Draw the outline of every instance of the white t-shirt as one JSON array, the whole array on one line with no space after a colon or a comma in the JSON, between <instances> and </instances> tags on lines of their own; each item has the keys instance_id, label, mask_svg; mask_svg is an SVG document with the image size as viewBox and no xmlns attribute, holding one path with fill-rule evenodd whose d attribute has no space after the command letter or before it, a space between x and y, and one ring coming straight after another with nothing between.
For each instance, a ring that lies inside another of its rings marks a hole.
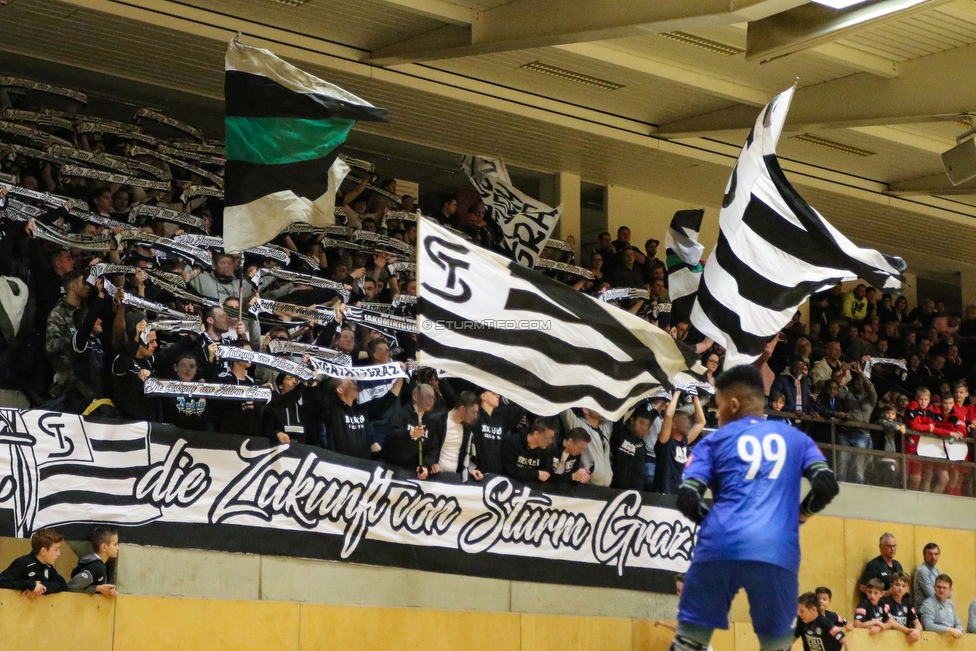
<instances>
[{"instance_id":1,"label":"white t-shirt","mask_svg":"<svg viewBox=\"0 0 976 651\"><path fill-rule=\"evenodd\" d=\"M453 416L453 412L449 412L447 419L447 425L445 439L441 449L438 464L443 472L456 472L458 467L458 462L464 435L463 425L459 422L454 421Z\"/></svg>"}]
</instances>

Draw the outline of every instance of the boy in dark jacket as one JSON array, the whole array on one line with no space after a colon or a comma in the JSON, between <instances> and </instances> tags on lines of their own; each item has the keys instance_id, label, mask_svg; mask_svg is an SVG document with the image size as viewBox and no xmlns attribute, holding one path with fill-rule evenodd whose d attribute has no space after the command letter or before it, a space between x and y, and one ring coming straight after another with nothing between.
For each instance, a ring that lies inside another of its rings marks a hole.
<instances>
[{"instance_id":1,"label":"boy in dark jacket","mask_svg":"<svg viewBox=\"0 0 976 651\"><path fill-rule=\"evenodd\" d=\"M45 594L52 594L66 590L67 585L53 565L61 554L61 544L64 539L63 535L51 529L40 529L31 536L31 553L14 560L6 570L0 574L0 589L20 590L29 599Z\"/></svg>"},{"instance_id":2,"label":"boy in dark jacket","mask_svg":"<svg viewBox=\"0 0 976 651\"><path fill-rule=\"evenodd\" d=\"M118 557L119 547L118 533L115 528L103 527L96 527L90 540L94 553L86 555L80 559L77 567L72 570L70 580L67 585L68 590L74 592L84 592L90 594L98 593L107 596L115 596L117 592L113 581L110 581L108 566L109 561Z\"/></svg>"}]
</instances>

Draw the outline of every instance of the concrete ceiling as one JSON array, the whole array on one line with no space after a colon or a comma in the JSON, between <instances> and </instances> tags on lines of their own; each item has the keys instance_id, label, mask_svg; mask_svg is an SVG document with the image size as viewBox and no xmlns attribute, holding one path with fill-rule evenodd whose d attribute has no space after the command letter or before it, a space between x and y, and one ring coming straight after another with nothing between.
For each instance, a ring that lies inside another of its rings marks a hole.
<instances>
[{"instance_id":1,"label":"concrete ceiling","mask_svg":"<svg viewBox=\"0 0 976 651\"><path fill-rule=\"evenodd\" d=\"M962 195L944 179L939 154L954 145L965 114L976 114L976 87L967 78L976 63L976 0L927 0L908 8L906 0L871 0L843 17L802 0L659 0L625 3L614 0L314 0L296 8L268 0L15 0L0 9L0 71L89 90L120 114L134 108L125 102L148 103L201 126L208 136L220 136L224 48L235 33L391 111L389 124L360 124L363 135L455 152L499 153L512 165L544 173L562 170L579 173L585 181L622 185L706 205L716 205L741 143L760 106L787 85L799 84L788 125L779 149L787 173L806 198L854 241L906 257L917 268L952 272L970 267L976 238L976 185ZM609 91L521 67L533 61L622 86Z\"/></svg>"}]
</instances>

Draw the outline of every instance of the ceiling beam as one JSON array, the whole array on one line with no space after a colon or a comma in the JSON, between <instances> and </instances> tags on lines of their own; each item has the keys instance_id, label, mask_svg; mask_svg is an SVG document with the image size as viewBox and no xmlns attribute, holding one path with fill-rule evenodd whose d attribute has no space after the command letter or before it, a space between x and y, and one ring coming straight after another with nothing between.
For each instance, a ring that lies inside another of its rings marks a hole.
<instances>
[{"instance_id":1,"label":"ceiling beam","mask_svg":"<svg viewBox=\"0 0 976 651\"><path fill-rule=\"evenodd\" d=\"M907 126L869 126L865 127L854 127L852 130L880 139L936 154L941 154L955 145L955 139L949 138L943 138L924 133Z\"/></svg>"},{"instance_id":2,"label":"ceiling beam","mask_svg":"<svg viewBox=\"0 0 976 651\"><path fill-rule=\"evenodd\" d=\"M720 76L704 70L644 54L636 54L598 43L578 43L557 46L559 49L596 60L675 82L697 89L713 96L755 106L764 106L775 93L769 90Z\"/></svg>"},{"instance_id":3,"label":"ceiling beam","mask_svg":"<svg viewBox=\"0 0 976 651\"><path fill-rule=\"evenodd\" d=\"M954 187L945 173L925 177L897 182L889 183L887 194L894 196L916 196L925 195L948 196L976 195L976 178Z\"/></svg>"},{"instance_id":4,"label":"ceiling beam","mask_svg":"<svg viewBox=\"0 0 976 651\"><path fill-rule=\"evenodd\" d=\"M767 61L830 42L861 29L903 17L944 4L950 0L872 0L846 9L836 10L817 3L808 3L787 11L748 23L746 61Z\"/></svg>"},{"instance_id":5,"label":"ceiling beam","mask_svg":"<svg viewBox=\"0 0 976 651\"><path fill-rule=\"evenodd\" d=\"M461 28L466 41L459 45L455 34L444 43L408 39L373 52L370 61L380 65L427 61L574 43L590 42L660 32L718 26L755 20L804 4L807 0L660 0L629 2L614 0L514 0L492 9L474 12L470 28Z\"/></svg>"},{"instance_id":6,"label":"ceiling beam","mask_svg":"<svg viewBox=\"0 0 976 651\"><path fill-rule=\"evenodd\" d=\"M867 126L881 126L953 120L966 113L976 113L976 85L972 84L971 71L976 65L976 43L904 62L898 78L886 79L863 73L797 89L785 127L788 132ZM659 134L672 139L751 129L757 115L752 107L732 107L659 126Z\"/></svg>"},{"instance_id":7,"label":"ceiling beam","mask_svg":"<svg viewBox=\"0 0 976 651\"><path fill-rule=\"evenodd\" d=\"M431 18L455 25L470 25L473 20L473 9L443 0L382 0L386 2L413 14Z\"/></svg>"}]
</instances>

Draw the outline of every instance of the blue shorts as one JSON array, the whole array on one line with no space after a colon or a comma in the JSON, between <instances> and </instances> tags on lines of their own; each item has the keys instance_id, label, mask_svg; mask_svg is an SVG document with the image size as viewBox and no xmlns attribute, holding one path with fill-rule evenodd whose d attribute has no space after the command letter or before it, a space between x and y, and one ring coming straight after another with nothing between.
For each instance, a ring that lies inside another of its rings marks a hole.
<instances>
[{"instance_id":1,"label":"blue shorts","mask_svg":"<svg viewBox=\"0 0 976 651\"><path fill-rule=\"evenodd\" d=\"M728 629L728 613L732 602L740 588L745 588L748 598L754 631L760 638L775 638L791 634L797 617L798 581L797 573L773 564L756 561L715 561L692 563L687 573L679 603L678 621L715 629Z\"/></svg>"}]
</instances>

